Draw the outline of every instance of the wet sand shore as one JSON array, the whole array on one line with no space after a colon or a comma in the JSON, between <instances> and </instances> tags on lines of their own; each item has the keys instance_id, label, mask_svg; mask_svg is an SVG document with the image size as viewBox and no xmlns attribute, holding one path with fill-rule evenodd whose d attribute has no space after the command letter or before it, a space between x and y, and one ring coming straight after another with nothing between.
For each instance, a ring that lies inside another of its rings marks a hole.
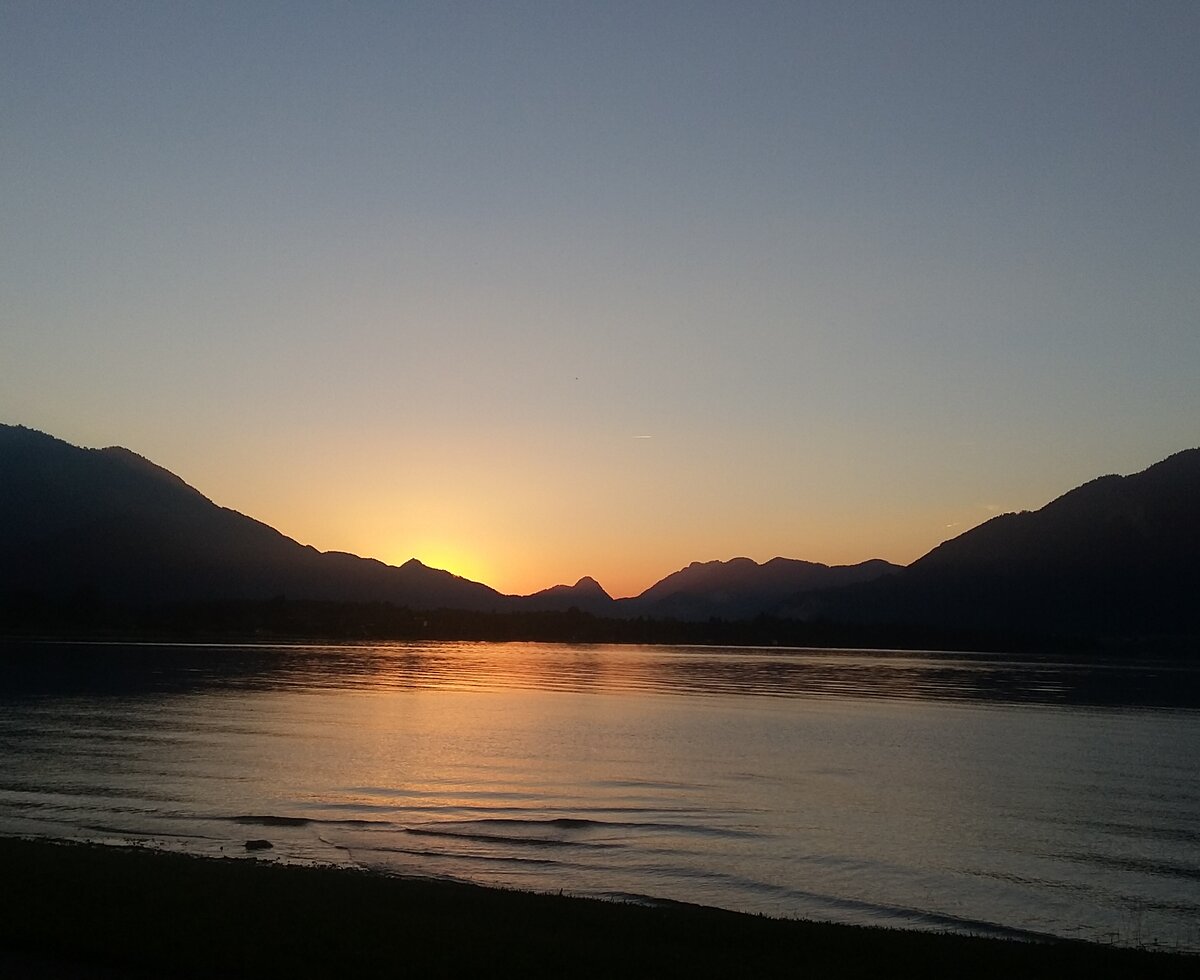
<instances>
[{"instance_id":1,"label":"wet sand shore","mask_svg":"<svg viewBox=\"0 0 1200 980\"><path fill-rule=\"evenodd\" d=\"M1065 942L1033 943L773 919L690 906L646 907L340 869L285 866L263 860L198 858L139 849L0 838L0 974L9 977L73 978L254 976L319 977L463 976L502 973L530 977L688 976L887 977L1192 977L1200 968L1200 957Z\"/></svg>"}]
</instances>

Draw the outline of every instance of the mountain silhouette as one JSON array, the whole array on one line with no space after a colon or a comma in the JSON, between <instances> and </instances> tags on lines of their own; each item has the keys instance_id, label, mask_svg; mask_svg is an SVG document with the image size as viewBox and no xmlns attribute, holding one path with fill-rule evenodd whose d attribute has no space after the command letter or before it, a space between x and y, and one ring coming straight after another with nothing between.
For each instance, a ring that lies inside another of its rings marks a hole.
<instances>
[{"instance_id":1,"label":"mountain silhouette","mask_svg":"<svg viewBox=\"0 0 1200 980\"><path fill-rule=\"evenodd\" d=\"M600 585L597 581L589 576L584 576L573 585L560 584L532 594L524 599L523 606L532 611L566 611L572 608L602 616L611 616L615 614L616 602Z\"/></svg>"},{"instance_id":2,"label":"mountain silhouette","mask_svg":"<svg viewBox=\"0 0 1200 980\"><path fill-rule=\"evenodd\" d=\"M601 616L695 619L748 617L766 611L797 591L863 580L896 568L882 561L837 568L779 557L761 566L748 559L692 564L632 599L614 600L592 577L583 577L573 585L558 585L525 597L508 595L412 559L399 567L341 552L319 552L254 519L218 505L171 472L125 448L82 449L45 434L17 426L0 426L0 524L8 544L0 560L0 592L58 598L82 597L101 602L150 603L155 602L287 598L345 601L385 601L418 609L452 609L489 612L578 610Z\"/></svg>"},{"instance_id":3,"label":"mountain silhouette","mask_svg":"<svg viewBox=\"0 0 1200 980\"><path fill-rule=\"evenodd\" d=\"M1196 633L1200 591L1200 448L1178 453L1132 476L1103 476L1068 492L1036 511L1001 515L942 544L893 576L839 590L795 597L777 610L781 615L841 622L915 624L971 629L1019 629L1031 632L1118 637Z\"/></svg>"},{"instance_id":4,"label":"mountain silhouette","mask_svg":"<svg viewBox=\"0 0 1200 980\"><path fill-rule=\"evenodd\" d=\"M80 449L45 434L20 427L0 425L0 522L5 546L0 557L0 591L58 598L84 596L95 600L139 603L174 600L294 598L391 602L416 608L452 608L486 611L507 609L511 601L495 590L412 560L398 567L340 552L322 553L236 511L220 507L173 474L125 448Z\"/></svg>"},{"instance_id":5,"label":"mountain silhouette","mask_svg":"<svg viewBox=\"0 0 1200 980\"><path fill-rule=\"evenodd\" d=\"M833 624L1114 638L1196 635L1200 571L1200 448L1181 452L1133 476L1105 476L1078 487L1034 512L1001 515L940 545L906 568L876 559L851 566L831 566L785 558L697 562L671 574L634 598L614 599L590 576L520 598L411 560L398 567L340 552L319 552L250 517L217 505L177 476L125 448L82 449L26 427L0 425L0 598L19 609L26 598L140 605L176 601L299 599L389 603L417 610L562 613L573 609L601 617L687 621L742 620L760 616Z\"/></svg>"},{"instance_id":6,"label":"mountain silhouette","mask_svg":"<svg viewBox=\"0 0 1200 980\"><path fill-rule=\"evenodd\" d=\"M695 620L712 618L745 619L770 611L798 592L837 587L872 580L898 570L902 567L877 559L850 566L835 566L779 557L760 564L748 558L741 557L723 561L695 562L665 578L634 598L616 601L618 615Z\"/></svg>"}]
</instances>

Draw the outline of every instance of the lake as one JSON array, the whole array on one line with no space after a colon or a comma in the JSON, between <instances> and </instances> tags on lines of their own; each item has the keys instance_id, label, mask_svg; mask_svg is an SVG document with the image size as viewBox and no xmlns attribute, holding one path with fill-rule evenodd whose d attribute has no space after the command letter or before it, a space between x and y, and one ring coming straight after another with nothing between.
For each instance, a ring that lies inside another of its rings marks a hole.
<instances>
[{"instance_id":1,"label":"lake","mask_svg":"<svg viewBox=\"0 0 1200 980\"><path fill-rule=\"evenodd\" d=\"M1200 951L1200 667L1180 662L1145 663L912 652L476 643L412 643L360 646L49 644L0 644L0 833L123 843L264 860L331 863L537 890L644 901L681 901L762 913L855 923L1019 936L1048 935ZM267 839L273 849L247 854L248 839Z\"/></svg>"}]
</instances>

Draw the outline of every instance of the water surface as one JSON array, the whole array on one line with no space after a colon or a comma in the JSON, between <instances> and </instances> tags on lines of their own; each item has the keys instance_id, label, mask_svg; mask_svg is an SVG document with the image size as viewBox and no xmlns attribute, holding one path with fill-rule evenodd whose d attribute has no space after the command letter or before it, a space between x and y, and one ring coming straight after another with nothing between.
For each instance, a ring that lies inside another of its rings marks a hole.
<instances>
[{"instance_id":1,"label":"water surface","mask_svg":"<svg viewBox=\"0 0 1200 980\"><path fill-rule=\"evenodd\" d=\"M273 841L265 859L327 862L586 895L695 902L754 912L896 926L1200 948L1200 718L1197 669L1176 663L1044 661L967 654L478 643L428 643L363 646L8 645L0 649L0 832L119 842L241 857L247 838Z\"/></svg>"}]
</instances>

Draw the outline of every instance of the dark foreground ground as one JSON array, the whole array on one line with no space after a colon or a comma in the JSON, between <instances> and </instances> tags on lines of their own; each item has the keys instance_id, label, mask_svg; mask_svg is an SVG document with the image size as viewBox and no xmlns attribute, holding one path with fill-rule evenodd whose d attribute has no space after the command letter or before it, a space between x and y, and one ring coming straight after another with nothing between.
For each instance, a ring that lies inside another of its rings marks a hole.
<instances>
[{"instance_id":1,"label":"dark foreground ground","mask_svg":"<svg viewBox=\"0 0 1200 980\"><path fill-rule=\"evenodd\" d=\"M284 867L260 861L204 859L146 851L0 838L0 976L58 978L285 976L423 977L501 974L530 977L722 976L851 977L1194 977L1200 975L1200 958L1067 943L1039 944L768 919L688 906L650 908L331 869Z\"/></svg>"}]
</instances>

